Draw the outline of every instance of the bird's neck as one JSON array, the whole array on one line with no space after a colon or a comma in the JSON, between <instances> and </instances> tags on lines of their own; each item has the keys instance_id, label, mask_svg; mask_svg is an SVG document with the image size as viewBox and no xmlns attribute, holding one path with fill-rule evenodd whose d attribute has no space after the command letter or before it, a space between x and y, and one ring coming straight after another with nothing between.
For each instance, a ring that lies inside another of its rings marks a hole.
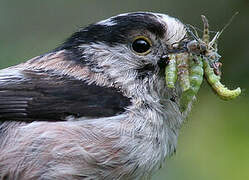
<instances>
[{"instance_id":1,"label":"bird's neck","mask_svg":"<svg viewBox=\"0 0 249 180\"><path fill-rule=\"evenodd\" d=\"M126 120L135 125L135 128L133 129L135 136L141 136L147 139L148 143L154 146L154 152L157 152L158 164L161 164L166 156L170 156L175 150L177 142L178 132L182 124L184 117L180 111L178 103L170 100L170 98L174 92L170 92L168 89L164 88L164 81L157 80L159 81L153 81L154 85L150 84L147 87L142 85L137 87L136 86L137 90L133 92L132 105L127 110L129 116Z\"/></svg>"},{"instance_id":2,"label":"bird's neck","mask_svg":"<svg viewBox=\"0 0 249 180\"><path fill-rule=\"evenodd\" d=\"M166 143L171 146L171 145L175 146L176 142L176 139L178 135L178 132L181 127L184 118L182 114L178 109L177 105L169 100L165 100L162 102L163 101L156 102L158 101L150 102L140 102L142 104L139 106L134 106L129 109L128 109L130 117L132 117L128 120L131 121L135 122L137 128L141 130L146 131L146 134L153 139L153 138L157 139L161 141L167 141Z\"/></svg>"},{"instance_id":3,"label":"bird's neck","mask_svg":"<svg viewBox=\"0 0 249 180\"><path fill-rule=\"evenodd\" d=\"M146 162L144 169L150 174L157 170L161 167L164 162L165 158L171 156L175 151L177 142L178 132L181 126L183 119L182 115L179 111L177 105L168 99L162 100L161 97L151 96L147 94L147 96L139 96L143 98L133 99L133 105L127 109L127 113L128 117L126 119L128 126L123 126L125 131L131 127L131 133L133 136L134 142L138 142L136 148L139 153L136 157L140 164L144 164Z\"/></svg>"}]
</instances>

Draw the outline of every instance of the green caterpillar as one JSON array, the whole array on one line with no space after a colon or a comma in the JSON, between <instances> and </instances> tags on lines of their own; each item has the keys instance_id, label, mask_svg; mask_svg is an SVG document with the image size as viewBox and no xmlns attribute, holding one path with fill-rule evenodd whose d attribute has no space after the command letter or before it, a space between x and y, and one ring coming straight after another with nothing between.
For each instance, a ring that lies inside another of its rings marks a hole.
<instances>
[{"instance_id":1,"label":"green caterpillar","mask_svg":"<svg viewBox=\"0 0 249 180\"><path fill-rule=\"evenodd\" d=\"M233 99L240 95L241 91L241 89L239 87L234 90L230 90L223 85L220 81L220 76L217 76L214 72L213 68L210 67L208 60L204 59L203 60L204 68L205 72L205 76L208 82L220 98L224 100L228 100Z\"/></svg>"},{"instance_id":2,"label":"green caterpillar","mask_svg":"<svg viewBox=\"0 0 249 180\"><path fill-rule=\"evenodd\" d=\"M217 40L221 34L224 29L216 34L210 42L209 30L209 26L208 21L205 16L202 15L202 19L204 26L203 35L202 39L198 38L197 32L196 36L188 29L187 29L190 34L194 37L194 40L188 42L185 47L188 51L175 54L169 54L169 63L165 70L165 75L166 83L167 87L171 88L175 88L176 79L178 81L182 90L182 95L180 101L180 109L182 113L185 110L198 92L203 80L204 75L212 88L220 98L224 100L228 100L233 99L240 95L241 89L230 90L223 85L220 81L220 72L219 66L214 64L222 64L218 62L220 56L217 52Z\"/></svg>"},{"instance_id":3,"label":"green caterpillar","mask_svg":"<svg viewBox=\"0 0 249 180\"><path fill-rule=\"evenodd\" d=\"M198 92L203 80L203 75L204 73L203 68L203 64L201 58L196 56L196 57L191 56L193 55L189 55L189 73L190 87L187 91L183 91L180 101L180 109L182 113L186 108L187 108L189 103L193 100L194 97Z\"/></svg>"},{"instance_id":4,"label":"green caterpillar","mask_svg":"<svg viewBox=\"0 0 249 180\"><path fill-rule=\"evenodd\" d=\"M175 84L177 79L177 73L176 62L175 55L173 54L171 55L169 55L169 62L167 66L166 67L165 72L165 76L166 78L165 77L167 87L171 88L175 88Z\"/></svg>"},{"instance_id":5,"label":"green caterpillar","mask_svg":"<svg viewBox=\"0 0 249 180\"><path fill-rule=\"evenodd\" d=\"M186 53L182 53L180 54L175 55L173 54L169 55L169 62L165 70L165 78L167 87L171 88L175 88L175 84L177 79L178 79L181 87L184 92L190 88L189 76L188 67L188 54Z\"/></svg>"},{"instance_id":6,"label":"green caterpillar","mask_svg":"<svg viewBox=\"0 0 249 180\"><path fill-rule=\"evenodd\" d=\"M213 89L221 99L226 100L234 99L235 98L241 94L241 90L238 86L238 88L234 90L230 90L223 85L220 81L220 76L216 75L215 73L216 69L211 68L210 64L214 64L220 57L220 55L216 52L218 51L217 46L217 40L223 31L226 26L220 31L222 32L217 32L213 39L209 42L209 26L208 21L206 17L202 15L202 19L204 26L204 31L203 36L202 43L204 42L206 45L206 49L205 56L202 58L203 60L205 75L206 79Z\"/></svg>"},{"instance_id":7,"label":"green caterpillar","mask_svg":"<svg viewBox=\"0 0 249 180\"><path fill-rule=\"evenodd\" d=\"M183 92L182 95L180 102L181 106L181 111L184 111L187 107L189 103L197 93L202 83L203 79L203 64L201 58L197 56L194 58L192 55L184 53L185 54L171 55L169 57L169 63L165 70L166 82L167 87L172 88L174 88L177 79L179 80L180 88L181 86ZM176 72L180 70L179 69L183 72L182 73L178 73ZM177 58L177 62L176 64L176 60Z\"/></svg>"}]
</instances>

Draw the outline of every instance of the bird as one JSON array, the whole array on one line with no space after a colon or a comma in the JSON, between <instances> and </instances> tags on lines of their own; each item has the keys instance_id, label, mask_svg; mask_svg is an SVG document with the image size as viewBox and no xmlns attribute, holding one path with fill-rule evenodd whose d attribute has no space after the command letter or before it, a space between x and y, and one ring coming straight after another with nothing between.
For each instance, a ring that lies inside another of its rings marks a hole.
<instances>
[{"instance_id":1,"label":"bird","mask_svg":"<svg viewBox=\"0 0 249 180\"><path fill-rule=\"evenodd\" d=\"M177 45L188 38L186 27L180 20L165 14L150 12L132 12L117 15L82 28L72 34L69 38L49 52L13 66L0 70L0 179L11 180L50 180L54 179L75 180L85 179L90 180L115 179L119 180L128 179L150 179L155 172L164 164L165 159L175 153L179 131L191 108L181 113L179 101L181 96L181 89L177 86L173 89L168 88L165 83L165 69L169 60L168 56L173 47L174 51L180 50Z\"/></svg>"}]
</instances>

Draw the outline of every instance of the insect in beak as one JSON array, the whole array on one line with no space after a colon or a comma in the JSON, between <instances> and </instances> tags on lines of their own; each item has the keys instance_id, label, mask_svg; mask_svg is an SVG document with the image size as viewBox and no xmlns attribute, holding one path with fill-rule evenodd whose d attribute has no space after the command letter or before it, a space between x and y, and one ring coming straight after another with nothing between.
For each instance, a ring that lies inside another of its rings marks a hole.
<instances>
[{"instance_id":1,"label":"insect in beak","mask_svg":"<svg viewBox=\"0 0 249 180\"><path fill-rule=\"evenodd\" d=\"M220 81L221 77L221 73L220 68L222 64L219 60L222 57L218 54L217 41L221 34L231 21L236 14L235 14L226 26L219 32L217 32L213 39L210 42L209 26L207 18L203 15L201 16L204 26L203 34L202 38L199 38L198 34L194 27L190 26L194 31L193 33L187 25L186 27L187 31L192 39L185 42L181 44L183 52L181 51L173 51L172 49L172 54L169 55L169 61L168 65L165 70L165 78L167 87L171 88L175 88L175 84L177 79L182 90L182 96L180 102L182 113L187 108L189 104L197 93L202 83L204 76L214 91L220 98L224 100L228 100L233 99L240 95L241 89L230 90L223 85Z\"/></svg>"}]
</instances>

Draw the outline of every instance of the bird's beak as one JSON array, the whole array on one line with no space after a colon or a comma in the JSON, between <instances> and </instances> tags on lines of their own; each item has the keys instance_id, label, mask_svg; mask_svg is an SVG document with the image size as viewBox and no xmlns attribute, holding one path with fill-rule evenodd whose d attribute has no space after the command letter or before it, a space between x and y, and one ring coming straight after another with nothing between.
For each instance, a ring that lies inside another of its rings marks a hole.
<instances>
[{"instance_id":1,"label":"bird's beak","mask_svg":"<svg viewBox=\"0 0 249 180\"><path fill-rule=\"evenodd\" d=\"M165 68L167 65L169 61L169 59L168 55L164 54L163 54L160 59L157 63L157 65L158 65L160 69L165 69Z\"/></svg>"}]
</instances>

